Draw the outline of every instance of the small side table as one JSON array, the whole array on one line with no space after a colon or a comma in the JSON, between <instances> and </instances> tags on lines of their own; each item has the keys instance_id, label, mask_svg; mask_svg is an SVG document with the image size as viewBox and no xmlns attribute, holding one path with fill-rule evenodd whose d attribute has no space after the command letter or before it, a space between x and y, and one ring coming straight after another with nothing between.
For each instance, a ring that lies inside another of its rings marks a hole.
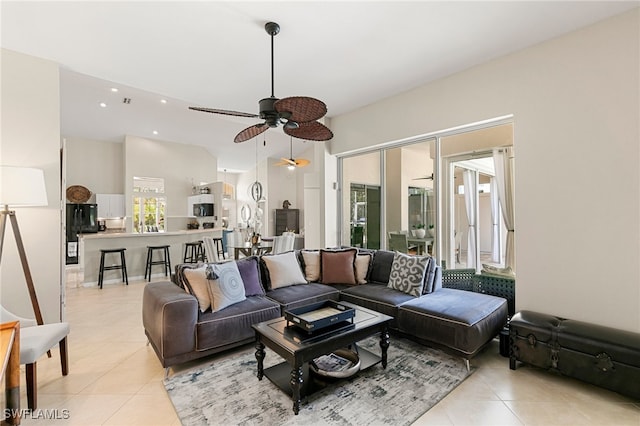
<instances>
[{"instance_id":1,"label":"small side table","mask_svg":"<svg viewBox=\"0 0 640 426\"><path fill-rule=\"evenodd\" d=\"M2 361L2 368L0 378L6 375L5 382L6 407L9 412L7 417L3 423L11 425L19 425L21 421L20 416L20 329L18 321L14 321L0 324L0 361Z\"/></svg>"}]
</instances>

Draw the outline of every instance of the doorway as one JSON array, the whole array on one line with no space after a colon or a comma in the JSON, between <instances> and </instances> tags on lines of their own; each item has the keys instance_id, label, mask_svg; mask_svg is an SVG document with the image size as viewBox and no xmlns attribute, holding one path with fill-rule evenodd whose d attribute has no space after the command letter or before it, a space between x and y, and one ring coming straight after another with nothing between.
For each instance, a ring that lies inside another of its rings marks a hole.
<instances>
[{"instance_id":1,"label":"doorway","mask_svg":"<svg viewBox=\"0 0 640 426\"><path fill-rule=\"evenodd\" d=\"M380 186L357 184L352 183L350 186L350 197L351 213L350 226L351 230L350 235L350 246L357 247L376 249L380 249L381 191Z\"/></svg>"}]
</instances>

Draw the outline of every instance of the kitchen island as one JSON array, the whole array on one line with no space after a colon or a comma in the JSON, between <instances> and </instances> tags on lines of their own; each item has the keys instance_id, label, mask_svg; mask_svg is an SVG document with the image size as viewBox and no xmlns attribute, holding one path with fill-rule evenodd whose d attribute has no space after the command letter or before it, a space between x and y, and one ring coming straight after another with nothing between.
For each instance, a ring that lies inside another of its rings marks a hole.
<instances>
[{"instance_id":1,"label":"kitchen island","mask_svg":"<svg viewBox=\"0 0 640 426\"><path fill-rule=\"evenodd\" d=\"M183 262L184 249L185 243L201 240L205 236L216 238L222 238L222 228L212 228L208 229L188 230L168 232L130 233L106 233L84 234L79 236L79 266L84 275L83 286L97 286L101 249L126 248L125 254L128 276L129 280L144 280L147 251L147 246L169 245L170 258L172 267ZM105 271L104 284L122 283L121 271L115 270L113 271ZM164 278L164 269L160 266L154 266L152 270L152 281ZM119 263L119 257L108 255L105 259L105 266L114 263ZM161 258L154 257L154 261ZM159 256L158 251L155 256Z\"/></svg>"}]
</instances>

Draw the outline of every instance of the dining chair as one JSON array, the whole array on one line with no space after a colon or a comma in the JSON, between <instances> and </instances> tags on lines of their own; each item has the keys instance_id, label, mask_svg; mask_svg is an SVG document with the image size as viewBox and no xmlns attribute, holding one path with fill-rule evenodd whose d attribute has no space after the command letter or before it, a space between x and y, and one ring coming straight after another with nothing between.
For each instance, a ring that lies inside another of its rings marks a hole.
<instances>
[{"instance_id":1,"label":"dining chair","mask_svg":"<svg viewBox=\"0 0 640 426\"><path fill-rule=\"evenodd\" d=\"M284 232L283 235L273 237L273 247L271 253L276 254L292 251L294 249L295 241L295 233Z\"/></svg>"},{"instance_id":2,"label":"dining chair","mask_svg":"<svg viewBox=\"0 0 640 426\"><path fill-rule=\"evenodd\" d=\"M218 247L213 237L202 237L206 258L210 263L220 263L230 261L233 259L228 259L220 258L219 253Z\"/></svg>"},{"instance_id":3,"label":"dining chair","mask_svg":"<svg viewBox=\"0 0 640 426\"><path fill-rule=\"evenodd\" d=\"M68 375L67 335L69 334L70 328L69 323L62 322L39 325L38 326L36 320L21 317L12 313L0 305L1 309L0 314L0 322L16 321L20 321L20 364L25 364L25 370L27 393L28 408L34 411L37 407L37 360L57 344L59 345L62 375L64 376Z\"/></svg>"},{"instance_id":4,"label":"dining chair","mask_svg":"<svg viewBox=\"0 0 640 426\"><path fill-rule=\"evenodd\" d=\"M389 247L388 247L390 251L396 251L409 254L417 254L417 246L409 246L408 241L408 236L406 233L394 232L389 232Z\"/></svg>"}]
</instances>

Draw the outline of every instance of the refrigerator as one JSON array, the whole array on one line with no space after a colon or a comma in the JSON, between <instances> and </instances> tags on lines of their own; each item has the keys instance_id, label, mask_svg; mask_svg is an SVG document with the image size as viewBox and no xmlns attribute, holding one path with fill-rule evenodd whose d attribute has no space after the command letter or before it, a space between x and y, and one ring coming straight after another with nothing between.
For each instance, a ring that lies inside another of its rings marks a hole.
<instances>
[{"instance_id":1,"label":"refrigerator","mask_svg":"<svg viewBox=\"0 0 640 426\"><path fill-rule=\"evenodd\" d=\"M98 232L97 208L97 204L78 204L66 203L66 264L78 264L78 235L85 233L94 233Z\"/></svg>"}]
</instances>

